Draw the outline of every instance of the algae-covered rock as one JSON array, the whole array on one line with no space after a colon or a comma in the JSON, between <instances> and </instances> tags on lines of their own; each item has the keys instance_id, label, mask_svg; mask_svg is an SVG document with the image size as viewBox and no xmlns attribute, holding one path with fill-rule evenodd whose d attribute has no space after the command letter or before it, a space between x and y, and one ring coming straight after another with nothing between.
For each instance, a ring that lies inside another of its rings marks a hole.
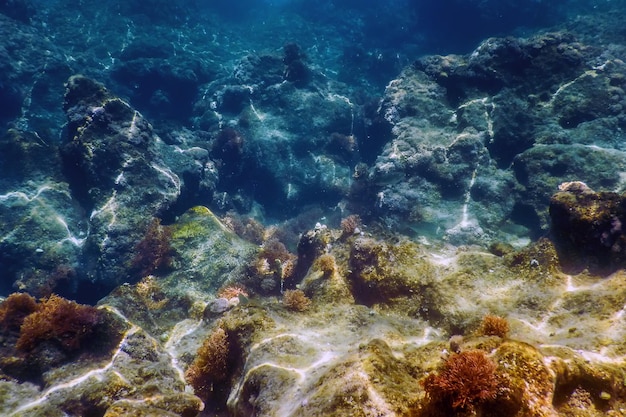
<instances>
[{"instance_id":1,"label":"algae-covered rock","mask_svg":"<svg viewBox=\"0 0 626 417\"><path fill-rule=\"evenodd\" d=\"M395 336L405 332L420 332L424 329L402 320L382 323L361 306L342 306L334 309L320 310L303 317L296 324L289 313L277 310L270 315L274 320L273 327L257 334L250 349L241 374L237 379L228 401L229 411L236 416L246 416L253 411L265 415L276 414L284 416L313 415L321 414L331 416L368 415L369 412L387 415L405 415L415 402L417 392L406 387L417 386L417 381L407 372L403 361L396 358L390 345L395 343Z\"/></svg>"},{"instance_id":2,"label":"algae-covered rock","mask_svg":"<svg viewBox=\"0 0 626 417\"><path fill-rule=\"evenodd\" d=\"M396 298L407 297L419 299L421 290L429 285L433 278L434 270L419 247L412 242L406 241L392 244L365 237L360 237L355 240L350 253L349 267L351 272L349 278L353 286L353 293L358 302L368 305L391 302Z\"/></svg>"},{"instance_id":3,"label":"algae-covered rock","mask_svg":"<svg viewBox=\"0 0 626 417\"><path fill-rule=\"evenodd\" d=\"M4 173L0 182L0 216L3 220L0 225L1 247L0 266L4 274L0 283L0 291L7 293L17 290L28 291L37 296L47 296L59 286L71 285L76 278L76 268L87 231L71 195L70 190L62 175L58 147L54 144L45 142L37 133L10 129L0 139L0 168Z\"/></svg>"},{"instance_id":4,"label":"algae-covered rock","mask_svg":"<svg viewBox=\"0 0 626 417\"><path fill-rule=\"evenodd\" d=\"M550 197L558 190L558 186L562 183L574 180L583 181L593 189L614 190L624 189L620 174L626 172L625 153L618 150L597 148L592 146L555 144L537 146L518 155L515 159L513 166L517 181L524 187L523 195L525 200L522 205L535 208L526 214L529 221L533 221L545 228L549 225L551 217L548 212Z\"/></svg>"},{"instance_id":5,"label":"algae-covered rock","mask_svg":"<svg viewBox=\"0 0 626 417\"><path fill-rule=\"evenodd\" d=\"M243 275L245 267L254 254L258 250L256 246L238 237L234 232L229 229L206 207L199 206L191 209L184 214L171 226L172 234L172 246L177 253L175 261L180 271L175 271L169 276L165 278L166 286L175 286L181 294L192 294L197 291L202 294L209 294L215 291L227 281L235 281Z\"/></svg>"},{"instance_id":6,"label":"algae-covered rock","mask_svg":"<svg viewBox=\"0 0 626 417\"><path fill-rule=\"evenodd\" d=\"M196 416L204 407L203 403L196 397L191 394L185 393L157 396L145 401L136 401L123 399L115 402L107 408L103 417L189 417Z\"/></svg>"},{"instance_id":7,"label":"algae-covered rock","mask_svg":"<svg viewBox=\"0 0 626 417\"><path fill-rule=\"evenodd\" d=\"M256 246L241 239L224 225L208 208L201 206L192 208L178 218L174 224L167 226L170 236L170 243L174 253L172 262L174 266L171 270L158 276L151 275L143 278L134 285L121 285L100 302L114 306L124 313L128 318L138 323L153 335L158 335L172 327L178 322L190 316L200 317L207 301L216 296L216 291L227 282L237 282L244 274L249 261L257 250Z\"/></svg>"},{"instance_id":8,"label":"algae-covered rock","mask_svg":"<svg viewBox=\"0 0 626 417\"><path fill-rule=\"evenodd\" d=\"M109 288L120 283L127 274L126 267L131 258L133 248L147 228L150 219L163 213L177 198L181 191L181 181L163 162L157 151L158 138L145 118L126 103L109 92L100 84L86 77L78 75L69 78L64 106L69 121L68 140L63 149L63 159L64 169L73 194L87 214L90 230L86 243L84 255L90 259L85 263L94 265L90 274L91 280Z\"/></svg>"},{"instance_id":9,"label":"algae-covered rock","mask_svg":"<svg viewBox=\"0 0 626 417\"><path fill-rule=\"evenodd\" d=\"M553 98L554 109L560 125L567 129L575 128L583 123L598 119L616 116L623 111L621 103L624 99L623 82L616 74L622 72L626 67L625 63L618 60L611 60L604 63L602 67L589 70L559 90Z\"/></svg>"},{"instance_id":10,"label":"algae-covered rock","mask_svg":"<svg viewBox=\"0 0 626 417\"><path fill-rule=\"evenodd\" d=\"M369 172L369 176L358 186L368 190L369 209L382 217L390 226L429 237L443 238L455 244L485 244L495 239L513 241L537 237L548 229L547 202L559 183L572 178L583 181L600 190L622 190L624 97L623 60L598 56L598 50L577 40L569 32L557 31L523 38L492 38L484 40L470 55L425 56L406 69L388 85L378 113L388 124L390 132L388 140ZM355 201L355 208L363 209L363 201Z\"/></svg>"},{"instance_id":11,"label":"algae-covered rock","mask_svg":"<svg viewBox=\"0 0 626 417\"><path fill-rule=\"evenodd\" d=\"M597 270L611 271L623 266L626 259L626 239L622 226L626 220L626 202L623 195L613 192L595 192L583 182L563 183L560 191L553 195L550 202L551 229L563 263L571 268L581 268L587 266Z\"/></svg>"},{"instance_id":12,"label":"algae-covered rock","mask_svg":"<svg viewBox=\"0 0 626 417\"><path fill-rule=\"evenodd\" d=\"M560 271L556 253L547 242L500 257L476 250L443 248L425 253L421 245L371 236L357 236L332 242L327 252L316 259L300 285L312 298L312 307L299 313L288 310L276 297L253 295L214 315L202 315L204 301L214 296L212 284L183 281L178 271L121 287L104 300L100 308L116 312L128 325L119 349L95 370L88 362L72 363L46 373L44 392L3 384L8 392L42 399L35 405L22 398L8 404L10 412L27 410L35 415L54 415L61 408L72 416L94 411L114 415L196 415L202 404L192 394L185 375L197 358L204 342L219 328L227 342L225 371L213 384L213 395L205 396L205 409L243 417L251 414L291 416L310 415L344 416L376 414L421 417L463 414L467 409L453 408L431 398L433 386L419 382L439 376L436 387L443 387L442 366L450 356L479 349L493 365L498 391L470 404L486 416L570 415L576 409L618 417L626 399L623 385L624 325L622 315L626 274L619 272L601 279L588 274L566 275ZM217 219L205 208L197 208L178 219L179 235L173 229L174 247L183 250L182 240L201 249L206 230L237 247L237 239L226 233ZM345 278L356 271L369 279L374 289L367 294L374 301L371 308L358 303L364 289L355 287L355 277ZM494 336L484 336L484 318L490 314L505 320L510 331ZM197 271L210 271L211 258L201 258L192 266ZM447 392L464 393L452 385L466 380L460 373ZM189 261L201 255L192 250L176 262ZM332 268L317 265L321 258L333 258ZM358 259L362 268L348 272ZM90 371L99 378L80 378ZM70 401L81 391L80 401ZM69 382L69 388L55 384ZM420 280L428 276L427 286Z\"/></svg>"}]
</instances>

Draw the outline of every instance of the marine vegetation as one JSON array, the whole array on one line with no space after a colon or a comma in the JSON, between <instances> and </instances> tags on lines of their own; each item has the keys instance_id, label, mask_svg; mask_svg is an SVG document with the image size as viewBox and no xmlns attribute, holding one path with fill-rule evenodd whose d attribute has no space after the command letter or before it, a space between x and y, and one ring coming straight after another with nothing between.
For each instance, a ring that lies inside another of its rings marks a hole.
<instances>
[{"instance_id":1,"label":"marine vegetation","mask_svg":"<svg viewBox=\"0 0 626 417\"><path fill-rule=\"evenodd\" d=\"M318 267L323 273L325 277L329 277L335 272L336 268L336 264L334 256L330 254L323 254L318 258L316 262Z\"/></svg>"},{"instance_id":2,"label":"marine vegetation","mask_svg":"<svg viewBox=\"0 0 626 417\"><path fill-rule=\"evenodd\" d=\"M283 305L287 308L293 311L298 311L300 312L308 310L311 304L311 300L307 297L303 291L298 289L293 290L285 290L283 297Z\"/></svg>"},{"instance_id":3,"label":"marine vegetation","mask_svg":"<svg viewBox=\"0 0 626 417\"><path fill-rule=\"evenodd\" d=\"M497 336L502 338L506 337L509 331L509 325L506 319L495 315L487 314L489 315L484 316L479 329L479 333L486 336Z\"/></svg>"},{"instance_id":4,"label":"marine vegetation","mask_svg":"<svg viewBox=\"0 0 626 417\"><path fill-rule=\"evenodd\" d=\"M154 218L150 223L143 238L135 247L135 254L132 263L132 270L137 272L139 279L170 266L173 250L170 245L171 237L171 231L166 227L161 225L160 219Z\"/></svg>"},{"instance_id":5,"label":"marine vegetation","mask_svg":"<svg viewBox=\"0 0 626 417\"><path fill-rule=\"evenodd\" d=\"M444 408L450 407L454 411L465 411L474 412L484 403L496 398L499 387L499 380L496 373L496 364L481 350L468 350L450 355L443 363L437 373L431 373L421 382L428 398L433 405Z\"/></svg>"},{"instance_id":6,"label":"marine vegetation","mask_svg":"<svg viewBox=\"0 0 626 417\"><path fill-rule=\"evenodd\" d=\"M19 350L27 352L33 350L39 343L49 340L55 341L66 351L73 351L79 349L84 341L91 335L95 328L102 320L100 311L94 307L75 303L56 295L52 295L42 300L38 305L36 311L25 317L20 329L20 334L15 347Z\"/></svg>"},{"instance_id":7,"label":"marine vegetation","mask_svg":"<svg viewBox=\"0 0 626 417\"><path fill-rule=\"evenodd\" d=\"M35 299L31 296L25 293L13 293L0 304L0 327L4 332L13 331L19 331L20 328L26 317L37 310L37 304Z\"/></svg>"},{"instance_id":8,"label":"marine vegetation","mask_svg":"<svg viewBox=\"0 0 626 417\"><path fill-rule=\"evenodd\" d=\"M223 328L218 327L209 334L209 335L198 350L196 358L186 372L185 377L187 381L194 389L195 394L205 401L216 391L214 385L224 381L228 375L228 362L230 346L227 334Z\"/></svg>"}]
</instances>

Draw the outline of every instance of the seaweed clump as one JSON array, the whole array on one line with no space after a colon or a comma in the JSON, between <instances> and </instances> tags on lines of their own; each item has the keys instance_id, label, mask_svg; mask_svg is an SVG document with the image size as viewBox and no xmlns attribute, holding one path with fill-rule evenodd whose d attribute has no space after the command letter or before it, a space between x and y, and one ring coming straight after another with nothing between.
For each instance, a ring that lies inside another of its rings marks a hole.
<instances>
[{"instance_id":1,"label":"seaweed clump","mask_svg":"<svg viewBox=\"0 0 626 417\"><path fill-rule=\"evenodd\" d=\"M476 412L482 404L495 400L498 393L500 382L496 373L497 365L481 350L469 350L450 355L444 362L438 372L429 374L421 383L432 405L439 409L451 408L450 412L466 411L472 413Z\"/></svg>"},{"instance_id":2,"label":"seaweed clump","mask_svg":"<svg viewBox=\"0 0 626 417\"><path fill-rule=\"evenodd\" d=\"M259 251L250 268L250 273L252 277L258 278L257 282L256 289L263 293L268 293L275 292L278 286L282 292L286 281L293 277L295 273L297 257L288 250L285 245L276 238L270 238L264 242Z\"/></svg>"},{"instance_id":3,"label":"seaweed clump","mask_svg":"<svg viewBox=\"0 0 626 417\"><path fill-rule=\"evenodd\" d=\"M25 293L13 293L0 304L0 326L3 332L18 332L23 323L25 318L37 310L37 302L33 297Z\"/></svg>"},{"instance_id":4,"label":"seaweed clump","mask_svg":"<svg viewBox=\"0 0 626 417\"><path fill-rule=\"evenodd\" d=\"M95 326L102 322L100 311L94 307L75 303L56 295L52 295L37 305L37 310L25 317L20 328L20 334L16 344L16 349L27 352L32 350L43 341L51 340L56 342L66 351L70 352L79 349L84 341L93 333Z\"/></svg>"},{"instance_id":5,"label":"seaweed clump","mask_svg":"<svg viewBox=\"0 0 626 417\"><path fill-rule=\"evenodd\" d=\"M488 314L483 319L480 326L479 333L485 336L496 336L501 338L505 338L509 331L509 326L508 321L504 318L499 316Z\"/></svg>"},{"instance_id":6,"label":"seaweed clump","mask_svg":"<svg viewBox=\"0 0 626 417\"><path fill-rule=\"evenodd\" d=\"M42 376L47 372L67 362L86 355L91 358L102 357L111 353L123 336L126 326L123 321L106 310L87 305L78 304L57 295L52 295L37 301L27 293L14 293L0 304L0 379L7 376L21 382L26 381L43 384Z\"/></svg>"},{"instance_id":7,"label":"seaweed clump","mask_svg":"<svg viewBox=\"0 0 626 417\"><path fill-rule=\"evenodd\" d=\"M186 381L194 388L194 393L204 401L210 399L212 395L220 391L217 386L224 383L228 377L230 345L226 331L221 327L217 327L205 340L197 352L196 358L187 370L185 374Z\"/></svg>"},{"instance_id":8,"label":"seaweed clump","mask_svg":"<svg viewBox=\"0 0 626 417\"><path fill-rule=\"evenodd\" d=\"M311 300L307 297L303 291L299 289L293 290L285 290L283 297L283 305L290 310L294 311L301 312L308 310L311 304Z\"/></svg>"},{"instance_id":9,"label":"seaweed clump","mask_svg":"<svg viewBox=\"0 0 626 417\"><path fill-rule=\"evenodd\" d=\"M158 218L154 218L150 223L143 238L135 247L135 255L132 261L132 270L141 278L167 268L171 265L173 250L170 243L172 236L169 228L162 226Z\"/></svg>"}]
</instances>

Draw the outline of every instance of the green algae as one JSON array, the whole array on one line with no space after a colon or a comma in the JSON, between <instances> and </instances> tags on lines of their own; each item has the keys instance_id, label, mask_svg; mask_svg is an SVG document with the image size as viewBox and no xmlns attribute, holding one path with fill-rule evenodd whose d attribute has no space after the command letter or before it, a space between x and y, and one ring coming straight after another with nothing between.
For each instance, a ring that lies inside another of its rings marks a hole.
<instances>
[{"instance_id":1,"label":"green algae","mask_svg":"<svg viewBox=\"0 0 626 417\"><path fill-rule=\"evenodd\" d=\"M172 238L175 240L182 240L186 241L208 236L210 232L214 231L227 232L226 228L221 222L207 207L201 206L194 206L186 212L171 226L172 232Z\"/></svg>"}]
</instances>

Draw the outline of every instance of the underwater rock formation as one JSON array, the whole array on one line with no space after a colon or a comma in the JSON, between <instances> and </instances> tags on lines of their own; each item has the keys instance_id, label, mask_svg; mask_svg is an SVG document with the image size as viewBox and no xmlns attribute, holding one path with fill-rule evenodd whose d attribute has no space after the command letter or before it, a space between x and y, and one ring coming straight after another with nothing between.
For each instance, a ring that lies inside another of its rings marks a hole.
<instances>
[{"instance_id":1,"label":"underwater rock formation","mask_svg":"<svg viewBox=\"0 0 626 417\"><path fill-rule=\"evenodd\" d=\"M327 252L319 253L300 284L309 301L308 309L293 309L276 297L246 293L237 282L246 282L245 267L258 249L239 240L206 209L196 208L172 225L172 243L180 269L145 278L136 284L120 286L97 306L121 331L120 345L99 362L84 359L71 366L50 362L43 387L6 379L0 385L13 399L0 401L0 411L8 415L51 415L61 409L73 417L92 411L114 416L145 412L184 417L202 415L199 410L236 416L263 415L297 416L322 414L332 416L377 415L404 416L462 415L472 410L488 415L523 417L533 415L569 416L573 410L585 410L593 415L619 416L626 404L623 376L625 274L621 270L601 279L586 272L573 276L562 272L553 246L548 240L499 256L475 250L425 246L410 241L393 242L372 230L369 236L345 236L341 230L326 229ZM452 358L470 353L480 356L489 370L496 393L479 394L462 387L484 374L468 373ZM211 363L221 363L219 370L196 358L214 344L226 347ZM235 290L216 292L227 276ZM369 306L358 304L369 286ZM217 299L225 301L223 308L215 308Z\"/></svg>"},{"instance_id":2,"label":"underwater rock formation","mask_svg":"<svg viewBox=\"0 0 626 417\"><path fill-rule=\"evenodd\" d=\"M357 0L328 1L310 15L336 12L327 19L342 26L336 30L278 16L252 17L266 1L214 6L246 15L195 14L202 2L128 1L101 3L60 0L19 22L0 15L0 97L3 122L10 128L0 138L0 279L0 319L0 416L180 416L346 416L623 417L626 413L624 378L626 343L626 274L623 268L623 201L626 56L621 16L580 17L541 35L486 39L470 55L424 56L407 67L402 53L374 48L401 32L412 16L388 19L404 2L385 3L382 14ZM506 11L514 2L465 1L481 13ZM389 70L405 66L380 99L370 83L386 83ZM389 25L399 26L359 46L363 30L383 31ZM529 2L520 17L533 5L545 11L555 5ZM62 122L62 81L68 81ZM277 32L289 43L275 45Z\"/></svg>"},{"instance_id":3,"label":"underwater rock formation","mask_svg":"<svg viewBox=\"0 0 626 417\"><path fill-rule=\"evenodd\" d=\"M69 121L68 130L68 141L62 148L63 167L73 195L87 214L89 233L86 238L84 255L90 259L85 263L94 265L89 273L92 281L109 288L125 280L133 248L147 229L151 219L163 214L181 194L181 181L162 160L157 151L157 144L160 140L144 117L120 99L112 95L100 84L88 78L79 75L69 78L64 106Z\"/></svg>"},{"instance_id":4,"label":"underwater rock formation","mask_svg":"<svg viewBox=\"0 0 626 417\"><path fill-rule=\"evenodd\" d=\"M344 87L330 82L323 74L308 67L297 45L285 45L283 56L267 54L262 55L252 54L240 59L235 66L233 75L209 83L202 98L194 106L194 119L198 127L213 133L217 147L213 149L212 157L216 159L221 182L219 186L228 197L222 209L241 209L234 200L241 194L258 202L271 214L282 217L292 214L301 206L313 203L333 207L348 193L352 179L352 166L358 158L358 146L355 136L355 124L358 108L343 91Z\"/></svg>"},{"instance_id":5,"label":"underwater rock formation","mask_svg":"<svg viewBox=\"0 0 626 417\"><path fill-rule=\"evenodd\" d=\"M580 43L569 33L555 32L524 39L509 38L485 40L470 56L428 56L420 59L389 84L380 111L392 128L389 140L371 169L368 181L373 185L371 205L392 225L456 242L484 242L494 238L537 236L548 227L547 203L559 183L575 179L589 183L593 188L619 190L623 187L619 173L624 172L623 149L616 137L622 137L624 122L624 65L620 53L599 55L593 47Z\"/></svg>"},{"instance_id":6,"label":"underwater rock formation","mask_svg":"<svg viewBox=\"0 0 626 417\"><path fill-rule=\"evenodd\" d=\"M2 236L0 262L2 277L0 287L5 294L16 290L27 291L36 296L46 296L55 290L71 287L77 277L76 267L80 258L80 248L86 236L80 226L81 216L75 209L75 204L61 170L61 161L56 144L44 141L37 133L10 129L0 139L0 163L3 173L0 183L0 232Z\"/></svg>"},{"instance_id":7,"label":"underwater rock formation","mask_svg":"<svg viewBox=\"0 0 626 417\"><path fill-rule=\"evenodd\" d=\"M195 201L211 201L217 180L210 163L208 150L191 146L182 149L164 143L141 115L98 83L84 76L74 76L68 83L65 106L69 120L67 139L63 145L45 139L35 132L9 129L0 140L0 165L5 173L0 181L0 209L3 219L0 263L3 267L4 278L0 284L3 291L25 290L37 296L48 296L52 291L70 294L94 303L122 281L140 279L132 262L141 251L138 245L156 216L172 217Z\"/></svg>"}]
</instances>

